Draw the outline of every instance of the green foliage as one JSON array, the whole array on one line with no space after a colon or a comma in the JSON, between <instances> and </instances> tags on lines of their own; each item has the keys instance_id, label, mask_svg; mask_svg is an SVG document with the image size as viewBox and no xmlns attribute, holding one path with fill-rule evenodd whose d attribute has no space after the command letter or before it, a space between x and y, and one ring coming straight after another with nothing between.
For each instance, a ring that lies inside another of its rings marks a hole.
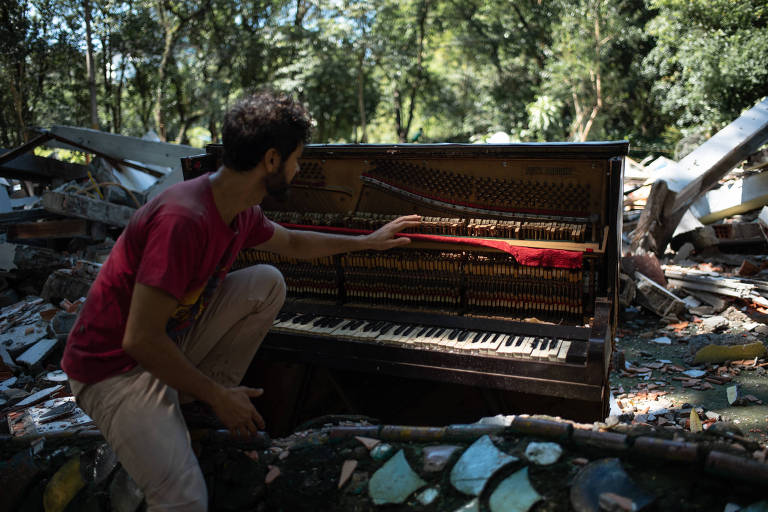
<instances>
[{"instance_id":1,"label":"green foliage","mask_svg":"<svg viewBox=\"0 0 768 512\"><path fill-rule=\"evenodd\" d=\"M648 25L648 30L658 41L643 63L645 75L653 82L651 92L658 100L663 112L671 116L678 128L685 132L703 129L712 130L727 123L768 93L768 4L763 0L653 0L650 5L659 13Z\"/></svg>"},{"instance_id":2,"label":"green foliage","mask_svg":"<svg viewBox=\"0 0 768 512\"><path fill-rule=\"evenodd\" d=\"M104 130L139 136L154 129L170 140L197 145L218 140L223 115L230 104L247 91L268 87L291 91L309 106L315 120L314 141L409 142L464 142L483 139L500 130L522 141L628 139L640 150L670 153L681 138L693 133L711 133L768 94L768 4L761 0L346 0L89 0L95 61L99 127ZM0 146L19 145L35 126L58 124L89 125L89 94L86 70L85 3L81 0L12 0L0 6Z\"/></svg>"}]
</instances>

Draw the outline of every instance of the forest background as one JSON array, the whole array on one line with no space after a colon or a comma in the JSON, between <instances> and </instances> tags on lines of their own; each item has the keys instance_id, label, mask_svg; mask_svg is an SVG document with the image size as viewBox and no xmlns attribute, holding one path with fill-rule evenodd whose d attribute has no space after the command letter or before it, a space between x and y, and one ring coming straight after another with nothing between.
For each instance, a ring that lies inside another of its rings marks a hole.
<instances>
[{"instance_id":1,"label":"forest background","mask_svg":"<svg viewBox=\"0 0 768 512\"><path fill-rule=\"evenodd\" d=\"M152 129L164 140L200 146L218 141L224 112L244 92L268 86L294 93L309 107L316 123L312 142L478 142L504 131L512 141L630 140L635 157L653 154L678 158L768 94L768 0L47 0L5 0L0 8L0 146L8 148L28 140L31 128L68 124L139 137Z\"/></svg>"}]
</instances>

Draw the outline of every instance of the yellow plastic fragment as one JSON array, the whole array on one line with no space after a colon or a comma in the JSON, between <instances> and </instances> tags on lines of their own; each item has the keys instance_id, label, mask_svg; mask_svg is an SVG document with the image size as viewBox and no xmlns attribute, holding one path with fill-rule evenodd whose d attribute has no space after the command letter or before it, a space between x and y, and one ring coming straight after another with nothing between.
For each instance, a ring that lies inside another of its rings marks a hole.
<instances>
[{"instance_id":1,"label":"yellow plastic fragment","mask_svg":"<svg viewBox=\"0 0 768 512\"><path fill-rule=\"evenodd\" d=\"M80 472L80 455L75 455L57 471L46 486L43 497L43 503L45 512L62 512L79 491L85 485Z\"/></svg>"},{"instance_id":2,"label":"yellow plastic fragment","mask_svg":"<svg viewBox=\"0 0 768 512\"><path fill-rule=\"evenodd\" d=\"M768 352L762 342L756 342L751 344L723 346L725 345L708 345L698 350L694 357L694 364L705 363L720 363L725 361L751 359L765 356Z\"/></svg>"},{"instance_id":3,"label":"yellow plastic fragment","mask_svg":"<svg viewBox=\"0 0 768 512\"><path fill-rule=\"evenodd\" d=\"M690 410L690 430L692 433L699 432L703 431L702 423L695 409Z\"/></svg>"}]
</instances>

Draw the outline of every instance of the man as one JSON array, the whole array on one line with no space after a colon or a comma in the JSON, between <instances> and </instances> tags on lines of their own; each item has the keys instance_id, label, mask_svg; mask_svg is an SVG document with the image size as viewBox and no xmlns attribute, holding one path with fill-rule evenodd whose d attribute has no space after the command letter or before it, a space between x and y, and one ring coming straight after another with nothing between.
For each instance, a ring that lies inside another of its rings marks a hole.
<instances>
[{"instance_id":1,"label":"man","mask_svg":"<svg viewBox=\"0 0 768 512\"><path fill-rule=\"evenodd\" d=\"M62 362L79 405L92 417L125 468L145 494L149 511L171 510L202 511L207 509L206 483L191 448L178 397L208 403L222 423L235 435L249 435L266 426L249 399L262 395L262 390L238 385L285 298L285 285L281 274L273 266L259 265L227 273L239 249L254 246L289 257L313 258L362 249L382 250L409 243L408 238L395 238L395 234L418 224L418 216L402 217L371 234L357 237L288 230L266 219L258 205L267 194L282 194L299 169L298 159L309 137L310 123L306 110L285 95L258 93L243 100L228 112L223 125L224 165L214 173L172 186L137 211L116 243L89 292L88 298L69 336Z\"/></svg>"}]
</instances>

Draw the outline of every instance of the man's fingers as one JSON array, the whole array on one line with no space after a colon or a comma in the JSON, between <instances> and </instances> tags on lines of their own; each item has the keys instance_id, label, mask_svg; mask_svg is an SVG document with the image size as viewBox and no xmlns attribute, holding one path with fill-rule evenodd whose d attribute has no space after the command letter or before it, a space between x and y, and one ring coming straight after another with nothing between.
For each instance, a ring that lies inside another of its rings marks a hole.
<instances>
[{"instance_id":1,"label":"man's fingers","mask_svg":"<svg viewBox=\"0 0 768 512\"><path fill-rule=\"evenodd\" d=\"M252 398L258 397L263 395L264 391L262 388L249 388L245 387L243 388L247 395Z\"/></svg>"},{"instance_id":2,"label":"man's fingers","mask_svg":"<svg viewBox=\"0 0 768 512\"><path fill-rule=\"evenodd\" d=\"M411 239L407 237L398 237L400 238L395 238L390 241L390 247L397 247L406 245L410 243Z\"/></svg>"},{"instance_id":3,"label":"man's fingers","mask_svg":"<svg viewBox=\"0 0 768 512\"><path fill-rule=\"evenodd\" d=\"M255 411L253 416L253 420L256 425L259 429L264 430L265 428L265 422L263 418L258 411Z\"/></svg>"}]
</instances>

